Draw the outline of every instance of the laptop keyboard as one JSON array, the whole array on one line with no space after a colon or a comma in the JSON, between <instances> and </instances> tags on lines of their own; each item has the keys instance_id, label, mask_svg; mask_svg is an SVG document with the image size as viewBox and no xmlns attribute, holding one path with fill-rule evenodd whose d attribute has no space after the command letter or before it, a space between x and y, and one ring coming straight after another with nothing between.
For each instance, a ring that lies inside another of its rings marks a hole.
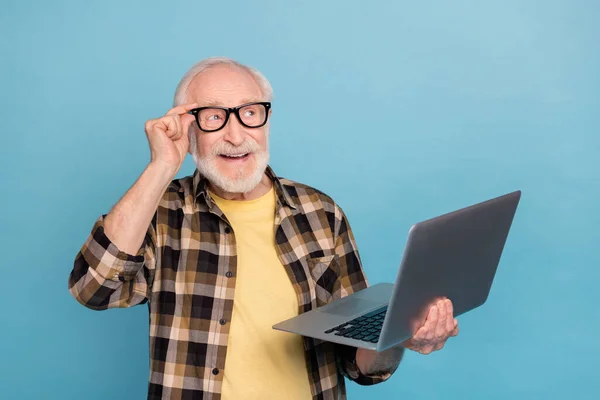
<instances>
[{"instance_id":1,"label":"laptop keyboard","mask_svg":"<svg viewBox=\"0 0 600 400\"><path fill-rule=\"evenodd\" d=\"M377 343L381 332L383 323L387 309L387 305L367 314L325 331L326 334L334 334L338 336L360 340L373 343Z\"/></svg>"}]
</instances>

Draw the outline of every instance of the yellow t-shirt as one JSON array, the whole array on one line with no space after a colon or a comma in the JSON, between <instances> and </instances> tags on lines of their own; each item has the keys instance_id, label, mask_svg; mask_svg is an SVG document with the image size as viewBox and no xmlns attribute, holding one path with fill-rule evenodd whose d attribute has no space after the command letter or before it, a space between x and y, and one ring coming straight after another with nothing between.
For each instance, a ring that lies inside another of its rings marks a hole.
<instances>
[{"instance_id":1,"label":"yellow t-shirt","mask_svg":"<svg viewBox=\"0 0 600 400\"><path fill-rule=\"evenodd\" d=\"M273 330L271 325L298 315L298 303L294 289L276 253L274 233L275 203L275 192L272 187L270 192L258 199L247 201L226 200L210 194L232 225L237 245L237 275L233 311L223 378L222 395L223 400L242 399L312 399L303 345L301 336Z\"/></svg>"}]
</instances>

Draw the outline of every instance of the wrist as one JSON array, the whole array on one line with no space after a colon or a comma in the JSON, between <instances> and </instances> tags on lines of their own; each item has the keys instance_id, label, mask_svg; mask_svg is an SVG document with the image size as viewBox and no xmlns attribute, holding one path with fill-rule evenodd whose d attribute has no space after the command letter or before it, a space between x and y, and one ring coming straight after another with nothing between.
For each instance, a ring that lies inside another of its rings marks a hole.
<instances>
[{"instance_id":1,"label":"wrist","mask_svg":"<svg viewBox=\"0 0 600 400\"><path fill-rule=\"evenodd\" d=\"M166 187L174 179L176 175L179 170L179 167L159 161L151 161L146 168L145 172L153 176L154 180L162 183Z\"/></svg>"},{"instance_id":2,"label":"wrist","mask_svg":"<svg viewBox=\"0 0 600 400\"><path fill-rule=\"evenodd\" d=\"M355 362L357 367L363 375L386 375L395 371L403 357L404 349L400 345L378 353L376 350L358 349L357 348Z\"/></svg>"}]
</instances>

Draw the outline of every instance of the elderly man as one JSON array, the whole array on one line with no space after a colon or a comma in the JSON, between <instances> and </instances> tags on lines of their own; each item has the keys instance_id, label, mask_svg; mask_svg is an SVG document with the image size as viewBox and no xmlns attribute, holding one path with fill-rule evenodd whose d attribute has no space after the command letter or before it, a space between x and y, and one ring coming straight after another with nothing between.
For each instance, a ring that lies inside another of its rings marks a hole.
<instances>
[{"instance_id":1,"label":"elderly man","mask_svg":"<svg viewBox=\"0 0 600 400\"><path fill-rule=\"evenodd\" d=\"M344 375L360 384L369 385L386 380L396 370L405 347L426 354L441 348L449 336L456 335L458 329L449 299L432 304L426 320L414 337L399 347L381 353L342 346L273 330L271 325L367 287L353 235L343 211L330 197L311 187L278 177L268 165L269 118L271 114L272 86L258 71L227 58L210 58L195 65L181 80L175 95L175 105L165 116L146 122L145 129L151 151L151 161L135 183L108 214L99 218L77 256L69 280L69 291L83 306L98 310L148 303L150 315L150 358L148 399L345 399ZM174 180L189 151L198 167L192 176Z\"/></svg>"}]
</instances>

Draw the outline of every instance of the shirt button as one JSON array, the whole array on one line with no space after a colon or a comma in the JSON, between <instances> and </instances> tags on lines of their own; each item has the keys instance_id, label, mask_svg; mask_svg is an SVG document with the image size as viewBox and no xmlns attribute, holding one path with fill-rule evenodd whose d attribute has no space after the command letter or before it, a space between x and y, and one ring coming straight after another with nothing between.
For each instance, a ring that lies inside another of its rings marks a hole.
<instances>
[{"instance_id":1,"label":"shirt button","mask_svg":"<svg viewBox=\"0 0 600 400\"><path fill-rule=\"evenodd\" d=\"M233 275L231 271L227 271L225 275L227 278L231 278Z\"/></svg>"},{"instance_id":2,"label":"shirt button","mask_svg":"<svg viewBox=\"0 0 600 400\"><path fill-rule=\"evenodd\" d=\"M214 368L212 371L213 376L214 375L218 375L219 374L219 370L218 368Z\"/></svg>"},{"instance_id":3,"label":"shirt button","mask_svg":"<svg viewBox=\"0 0 600 400\"><path fill-rule=\"evenodd\" d=\"M226 320L224 319L222 319L218 322L222 325L225 325L226 324Z\"/></svg>"},{"instance_id":4,"label":"shirt button","mask_svg":"<svg viewBox=\"0 0 600 400\"><path fill-rule=\"evenodd\" d=\"M232 230L231 229L228 225L224 230L226 234L232 233L231 232Z\"/></svg>"}]
</instances>

